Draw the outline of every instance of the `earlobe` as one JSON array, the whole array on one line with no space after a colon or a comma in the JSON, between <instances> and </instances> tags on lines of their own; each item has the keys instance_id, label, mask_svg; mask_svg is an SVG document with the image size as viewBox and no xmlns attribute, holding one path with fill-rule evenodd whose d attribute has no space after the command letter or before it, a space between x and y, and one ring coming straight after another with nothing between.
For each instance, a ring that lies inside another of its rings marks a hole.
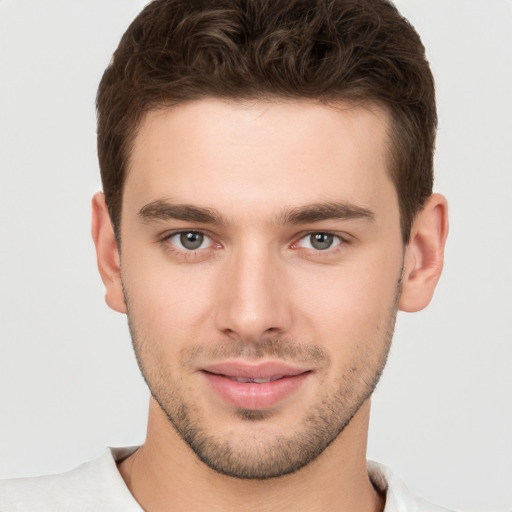
<instances>
[{"instance_id":1,"label":"earlobe","mask_svg":"<svg viewBox=\"0 0 512 512\"><path fill-rule=\"evenodd\" d=\"M122 313L126 313L126 308L123 291L120 268L120 257L117 243L111 223L103 192L98 192L93 196L92 203L92 222L91 231L96 250L98 267L101 277L106 289L105 299L109 307L118 312Z\"/></svg>"},{"instance_id":2,"label":"earlobe","mask_svg":"<svg viewBox=\"0 0 512 512\"><path fill-rule=\"evenodd\" d=\"M402 292L399 303L399 310L413 312L421 310L429 304L442 271L444 260L444 249L448 231L448 208L446 199L441 194L433 194L426 202L423 208L417 216L412 226L410 242L406 247L402 280Z\"/></svg>"}]
</instances>

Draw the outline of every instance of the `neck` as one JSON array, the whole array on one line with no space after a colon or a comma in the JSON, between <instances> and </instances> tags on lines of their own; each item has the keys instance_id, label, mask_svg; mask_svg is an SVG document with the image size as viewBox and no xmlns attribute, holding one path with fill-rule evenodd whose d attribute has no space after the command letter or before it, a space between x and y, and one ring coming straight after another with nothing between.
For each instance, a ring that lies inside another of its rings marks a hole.
<instances>
[{"instance_id":1,"label":"neck","mask_svg":"<svg viewBox=\"0 0 512 512\"><path fill-rule=\"evenodd\" d=\"M250 480L234 478L219 474L200 461L169 424L167 419L157 404L151 400L148 430L146 441L133 455L119 464L119 470L128 488L144 509L149 512L163 511L192 512L207 510L211 512L250 511L268 512L276 510L280 512L297 511L375 512L384 510L384 498L377 493L370 482L366 468L366 447L370 405L368 401L362 406L340 436L315 460L295 473L266 480Z\"/></svg>"}]
</instances>

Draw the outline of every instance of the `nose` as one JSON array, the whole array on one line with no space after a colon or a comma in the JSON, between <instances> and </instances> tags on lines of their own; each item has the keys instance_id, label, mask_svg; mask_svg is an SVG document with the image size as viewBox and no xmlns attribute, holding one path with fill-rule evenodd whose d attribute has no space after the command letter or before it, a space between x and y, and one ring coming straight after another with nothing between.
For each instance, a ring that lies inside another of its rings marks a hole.
<instances>
[{"instance_id":1,"label":"nose","mask_svg":"<svg viewBox=\"0 0 512 512\"><path fill-rule=\"evenodd\" d=\"M226 264L219 287L220 291L216 308L216 321L217 329L231 338L251 342L256 342L270 336L283 336L289 330L291 323L291 308L289 290L285 283L285 274L282 263L277 255L273 254L271 250L262 250L255 247L237 250Z\"/></svg>"}]
</instances>

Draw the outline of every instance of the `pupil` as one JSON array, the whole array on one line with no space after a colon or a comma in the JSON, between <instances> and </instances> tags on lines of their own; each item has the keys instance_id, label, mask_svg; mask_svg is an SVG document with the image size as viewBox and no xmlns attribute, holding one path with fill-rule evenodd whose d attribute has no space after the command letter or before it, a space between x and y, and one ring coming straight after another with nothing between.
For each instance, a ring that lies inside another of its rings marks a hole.
<instances>
[{"instance_id":1,"label":"pupil","mask_svg":"<svg viewBox=\"0 0 512 512\"><path fill-rule=\"evenodd\" d=\"M193 250L198 248L202 245L204 236L200 233L194 232L189 232L180 234L180 241L183 246L188 249Z\"/></svg>"},{"instance_id":2,"label":"pupil","mask_svg":"<svg viewBox=\"0 0 512 512\"><path fill-rule=\"evenodd\" d=\"M322 250L328 249L332 245L333 241L333 235L326 233L317 233L310 236L311 244L315 249Z\"/></svg>"}]
</instances>

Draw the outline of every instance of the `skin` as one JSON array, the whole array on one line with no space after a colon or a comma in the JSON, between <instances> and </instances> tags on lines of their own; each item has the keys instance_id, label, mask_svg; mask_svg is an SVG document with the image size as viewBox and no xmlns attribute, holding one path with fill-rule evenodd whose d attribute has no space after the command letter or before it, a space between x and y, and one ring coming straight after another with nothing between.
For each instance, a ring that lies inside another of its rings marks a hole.
<instances>
[{"instance_id":1,"label":"skin","mask_svg":"<svg viewBox=\"0 0 512 512\"><path fill-rule=\"evenodd\" d=\"M234 103L208 98L147 114L135 141L124 191L121 221L121 252L116 243L102 193L93 198L93 235L109 307L128 315L138 362L152 392L146 443L118 467L130 490L145 510L296 510L382 511L385 499L375 491L366 473L365 456L371 394L387 357L397 308L413 312L428 305L442 269L444 245L448 229L446 200L434 193L416 218L407 247L402 244L397 194L387 171L387 114L376 107L354 107L340 103L335 108L308 101ZM308 371L300 387L267 408L251 403L244 408L230 405L211 388L203 370L207 365L228 359L248 364L282 360ZM189 232L206 235L198 249L187 250L180 235ZM311 235L331 236L332 246L319 249ZM193 447L189 428L206 448ZM318 448L305 460L303 454L311 443Z\"/></svg>"}]
</instances>

